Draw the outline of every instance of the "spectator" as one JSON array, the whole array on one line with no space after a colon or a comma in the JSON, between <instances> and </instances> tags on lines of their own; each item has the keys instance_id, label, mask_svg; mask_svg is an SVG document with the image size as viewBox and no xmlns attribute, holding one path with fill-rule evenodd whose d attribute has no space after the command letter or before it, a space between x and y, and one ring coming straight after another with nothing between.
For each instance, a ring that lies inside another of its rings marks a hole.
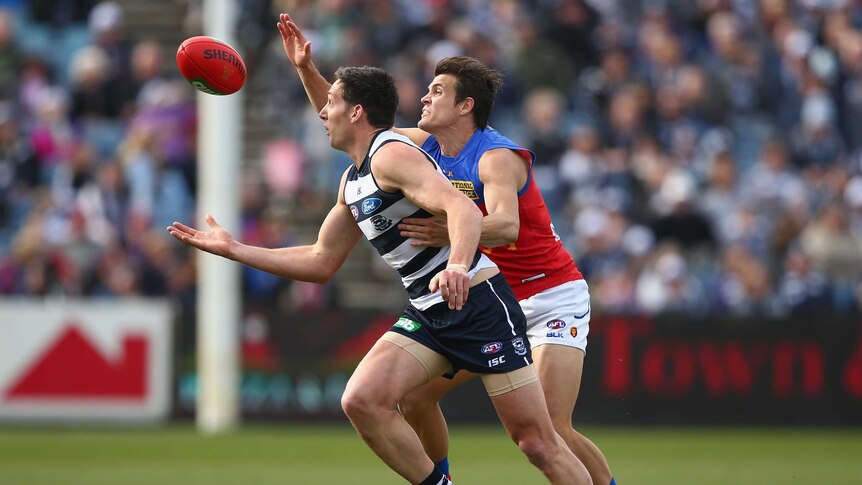
<instances>
[{"instance_id":1,"label":"spectator","mask_svg":"<svg viewBox=\"0 0 862 485\"><path fill-rule=\"evenodd\" d=\"M850 3L768 1L704 2L615 2L575 0L528 2L479 0L431 2L289 1L288 10L306 29L324 72L343 64L380 64L395 73L401 97L401 120L418 120L429 67L445 54L466 53L507 73L490 124L518 134L538 154L536 176L554 213L555 229L577 257L594 290L594 307L609 311L707 311L740 315L805 313L820 305L835 311L859 311L862 300L862 182L862 26L862 6ZM193 260L184 251L167 247L152 232L174 219L191 219L196 189L196 112L191 89L166 68L164 47L151 40L136 42L118 1L62 1L25 1L18 19L25 28L15 30L10 12L0 11L0 293L9 294L171 295L190 300L194 283ZM266 12L285 2L248 2L238 21L239 44L246 45L265 103L253 99L255 118L276 131L270 153L252 144L251 153L269 155L243 223L249 235L277 244L286 221L265 208L303 202L294 224L332 199L330 188L342 173L343 162L331 149L294 76L284 76L282 58L267 53ZM293 285L286 300L294 308L339 302L338 298ZM189 14L176 22L189 35L200 34L201 1L185 0ZM250 284L271 296L271 282L251 278ZM107 221L120 231L102 231Z\"/></svg>"}]
</instances>

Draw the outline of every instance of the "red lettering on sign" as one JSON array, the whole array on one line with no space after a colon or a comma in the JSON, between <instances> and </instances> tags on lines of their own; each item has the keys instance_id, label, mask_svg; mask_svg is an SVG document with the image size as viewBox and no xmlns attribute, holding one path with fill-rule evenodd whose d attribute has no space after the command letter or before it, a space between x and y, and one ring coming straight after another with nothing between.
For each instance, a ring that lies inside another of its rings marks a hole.
<instances>
[{"instance_id":1,"label":"red lettering on sign","mask_svg":"<svg viewBox=\"0 0 862 485\"><path fill-rule=\"evenodd\" d=\"M603 383L603 391L610 396L624 396L632 391L632 380L633 358L632 341L633 337L647 334L652 331L651 322L620 317L602 320L600 324L594 326L599 332L592 332L604 334L605 346L605 361Z\"/></svg>"},{"instance_id":2,"label":"red lettering on sign","mask_svg":"<svg viewBox=\"0 0 862 485\"><path fill-rule=\"evenodd\" d=\"M711 396L720 397L732 393L742 396L750 394L754 387L756 374L757 376L765 363L764 353L760 352L747 352L739 342L719 343L703 342L699 344L698 358L702 371L706 390Z\"/></svg>"},{"instance_id":3,"label":"red lettering on sign","mask_svg":"<svg viewBox=\"0 0 862 485\"><path fill-rule=\"evenodd\" d=\"M819 397L823 392L825 381L824 357L821 348L816 344L809 342L785 342L778 342L773 349L773 388L775 396L781 398L788 398L793 396L797 389L797 374L800 378L799 387L803 396L807 398ZM799 373L796 372L798 363Z\"/></svg>"},{"instance_id":4,"label":"red lettering on sign","mask_svg":"<svg viewBox=\"0 0 862 485\"><path fill-rule=\"evenodd\" d=\"M650 345L645 351L641 367L644 386L648 392L656 396L673 397L685 395L690 391L695 379L695 357L691 347L686 342L660 342Z\"/></svg>"}]
</instances>

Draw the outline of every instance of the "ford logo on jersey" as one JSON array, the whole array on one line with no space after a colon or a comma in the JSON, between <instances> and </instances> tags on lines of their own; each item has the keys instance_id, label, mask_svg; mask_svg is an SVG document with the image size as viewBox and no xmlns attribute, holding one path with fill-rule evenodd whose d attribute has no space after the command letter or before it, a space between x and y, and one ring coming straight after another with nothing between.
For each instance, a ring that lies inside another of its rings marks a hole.
<instances>
[{"instance_id":1,"label":"ford logo on jersey","mask_svg":"<svg viewBox=\"0 0 862 485\"><path fill-rule=\"evenodd\" d=\"M546 324L549 329L559 329L563 328L567 325L564 321L560 320L553 320L546 323Z\"/></svg>"},{"instance_id":2,"label":"ford logo on jersey","mask_svg":"<svg viewBox=\"0 0 862 485\"><path fill-rule=\"evenodd\" d=\"M499 352L503 347L501 342L493 342L485 344L482 348L481 352L486 355L493 354Z\"/></svg>"},{"instance_id":3,"label":"ford logo on jersey","mask_svg":"<svg viewBox=\"0 0 862 485\"><path fill-rule=\"evenodd\" d=\"M362 213L366 215L370 214L377 210L381 206L382 202L379 198L368 198L363 201L361 207Z\"/></svg>"}]
</instances>

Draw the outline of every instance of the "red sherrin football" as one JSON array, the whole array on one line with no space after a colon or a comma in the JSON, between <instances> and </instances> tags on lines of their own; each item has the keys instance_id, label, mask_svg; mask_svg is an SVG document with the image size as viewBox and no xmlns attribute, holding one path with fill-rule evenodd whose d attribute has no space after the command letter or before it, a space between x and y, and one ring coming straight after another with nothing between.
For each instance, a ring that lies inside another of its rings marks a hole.
<instances>
[{"instance_id":1,"label":"red sherrin football","mask_svg":"<svg viewBox=\"0 0 862 485\"><path fill-rule=\"evenodd\" d=\"M226 43L209 36L196 36L187 39L179 46L176 59L180 72L193 87L205 93L215 95L227 95L238 91L243 85L246 79L246 70L244 62L236 50Z\"/></svg>"}]
</instances>

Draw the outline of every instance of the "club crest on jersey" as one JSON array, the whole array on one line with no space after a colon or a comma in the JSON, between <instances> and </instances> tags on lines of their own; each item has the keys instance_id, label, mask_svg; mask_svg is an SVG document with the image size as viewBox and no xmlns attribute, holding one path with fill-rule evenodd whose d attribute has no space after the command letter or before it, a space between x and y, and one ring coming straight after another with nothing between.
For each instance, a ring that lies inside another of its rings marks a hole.
<instances>
[{"instance_id":1,"label":"club crest on jersey","mask_svg":"<svg viewBox=\"0 0 862 485\"><path fill-rule=\"evenodd\" d=\"M358 210L355 205L351 205L350 207L350 211L355 220L358 219L359 214L358 211Z\"/></svg>"},{"instance_id":2,"label":"club crest on jersey","mask_svg":"<svg viewBox=\"0 0 862 485\"><path fill-rule=\"evenodd\" d=\"M491 342L482 346L481 351L483 354L488 355L496 353L502 350L503 346L501 342Z\"/></svg>"},{"instance_id":3,"label":"club crest on jersey","mask_svg":"<svg viewBox=\"0 0 862 485\"><path fill-rule=\"evenodd\" d=\"M376 215L370 219L370 221L376 231L381 232L385 231L393 224L391 220L381 215Z\"/></svg>"},{"instance_id":4,"label":"club crest on jersey","mask_svg":"<svg viewBox=\"0 0 862 485\"><path fill-rule=\"evenodd\" d=\"M368 198L363 201L361 207L362 213L366 215L370 214L374 212L381 206L382 202L379 198Z\"/></svg>"},{"instance_id":5,"label":"club crest on jersey","mask_svg":"<svg viewBox=\"0 0 862 485\"><path fill-rule=\"evenodd\" d=\"M546 326L550 329L555 330L563 328L566 326L566 323L562 320L555 319L557 320L552 320L546 323Z\"/></svg>"},{"instance_id":6,"label":"club crest on jersey","mask_svg":"<svg viewBox=\"0 0 862 485\"><path fill-rule=\"evenodd\" d=\"M526 355L527 351L523 338L519 337L512 340L512 343L514 347L516 354L522 356Z\"/></svg>"}]
</instances>

